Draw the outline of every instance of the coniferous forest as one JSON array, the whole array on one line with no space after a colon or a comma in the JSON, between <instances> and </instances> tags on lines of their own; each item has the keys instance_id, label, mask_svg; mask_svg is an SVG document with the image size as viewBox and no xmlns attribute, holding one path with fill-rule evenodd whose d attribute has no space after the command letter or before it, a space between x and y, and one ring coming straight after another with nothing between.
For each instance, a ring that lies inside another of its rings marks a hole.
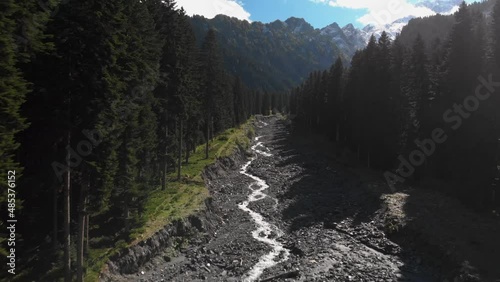
<instances>
[{"instance_id":1,"label":"coniferous forest","mask_svg":"<svg viewBox=\"0 0 500 282\"><path fill-rule=\"evenodd\" d=\"M306 82L292 91L291 110L301 125L309 128L349 147L368 167L385 171L384 176L393 190L397 190L398 185L407 182L424 183L429 179L437 179L450 183L436 188L459 198L473 207L484 208L499 205L499 200L495 194L499 179L498 169L500 125L498 88L500 84L500 4L495 5L490 19L486 20L483 14L475 11L463 3L456 15L448 37L425 41L418 32L403 33L406 42L412 33L413 39L411 44L404 44L399 36L392 41L384 31L379 39L372 36L366 48L357 52L349 66L345 66L340 59L328 70L311 73ZM439 27L442 16L432 18Z\"/></svg>"},{"instance_id":2,"label":"coniferous forest","mask_svg":"<svg viewBox=\"0 0 500 282\"><path fill-rule=\"evenodd\" d=\"M234 136L254 122L255 117L270 116L288 121L289 130L321 137L351 152L364 167L377 172L394 194L408 185L424 187L450 196L476 212L490 211L499 207L498 187L500 183L500 1L496 1L489 17L464 2L454 15L413 20L395 39L384 32L378 37L372 35L364 49L345 55L321 32L295 18L287 22L306 27L305 36L297 31L289 45L291 27L277 21L271 24L280 43L276 48L253 53L255 48L266 49L257 42L242 46L248 39L244 33L235 39L208 25L209 21L199 15L191 18L172 0L66 0L28 1L1 0L0 6L0 170L0 197L0 212L3 220L0 232L0 263L7 265L12 252L9 234L16 234L17 280L11 280L8 273L0 273L0 279L7 281L95 281L110 257L120 255L122 250L145 239L151 215L170 205L172 219L186 216L191 199L182 195L203 194L192 187L204 182L189 165L220 159L219 144L236 141ZM212 21L230 30L233 24L274 46L262 24L239 23L237 19L220 17ZM184 205L185 210L173 208L173 204L153 201L160 193ZM307 78L300 77L312 67L329 65L334 62L329 69L313 71ZM9 218L19 220L14 231L9 228ZM231 66L240 63L241 52L250 54L238 67ZM254 140L245 132L246 143L257 142L263 135ZM220 37L225 40L231 50L221 48ZM272 69L272 62L280 65L280 70ZM315 35L320 39L318 45L311 39ZM290 87L282 92L269 92Z\"/></svg>"},{"instance_id":3,"label":"coniferous forest","mask_svg":"<svg viewBox=\"0 0 500 282\"><path fill-rule=\"evenodd\" d=\"M174 172L181 178L182 167L197 146L209 142L216 134L243 123L253 114L269 114L271 110L282 111L286 105L286 95L248 89L239 78L230 76L225 70L214 30L208 31L198 45L185 12L177 8L175 1L44 1L9 1L0 3L1 79L0 85L2 114L0 151L2 179L7 179L7 172L15 170L18 179L17 210L24 223L20 230L22 250L41 249L28 251L25 256L38 252L34 259L66 269L76 269L76 256L81 267L83 252L88 252L88 240L84 243L82 238L112 236L114 242L101 244L112 246L117 241L129 242L131 232L143 222L144 203L151 191L168 187L168 175ZM7 213L7 183L2 181L2 217ZM2 257L7 256L7 242L3 241Z\"/></svg>"}]
</instances>

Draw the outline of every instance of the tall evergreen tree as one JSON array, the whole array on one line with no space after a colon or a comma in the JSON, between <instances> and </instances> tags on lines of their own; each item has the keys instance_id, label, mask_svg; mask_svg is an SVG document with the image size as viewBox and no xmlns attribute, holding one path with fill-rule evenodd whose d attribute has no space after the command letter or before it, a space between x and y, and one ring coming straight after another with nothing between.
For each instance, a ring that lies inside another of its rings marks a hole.
<instances>
[{"instance_id":1,"label":"tall evergreen tree","mask_svg":"<svg viewBox=\"0 0 500 282\"><path fill-rule=\"evenodd\" d=\"M205 123L205 129L206 147L205 154L208 159L209 141L214 132L209 130L213 127L214 118L218 115L220 118L221 112L217 113L217 111L221 105L216 103L221 101L225 91L225 81L226 75L223 69L223 64L220 51L218 45L215 31L211 29L208 32L203 42L201 53L201 64L200 64L203 94L202 98ZM231 101L224 101L224 105Z\"/></svg>"},{"instance_id":2,"label":"tall evergreen tree","mask_svg":"<svg viewBox=\"0 0 500 282\"><path fill-rule=\"evenodd\" d=\"M21 116L20 109L28 92L28 83L22 76L17 64L18 60L16 55L18 48L14 36L16 28L15 20L13 17L19 8L13 1L3 1L0 5L2 12L0 15L0 24L2 28L0 32L0 50L1 54L0 63L0 69L2 74L0 77L0 94L1 117L0 130L1 134L0 141L0 155L3 161L1 163L0 168L2 179L7 179L7 171L11 170L21 172L19 163L16 161L15 154L19 147L19 144L15 136L27 126L25 118ZM6 203L5 198L8 187L5 181L1 184L2 192L0 196L1 203Z\"/></svg>"},{"instance_id":3,"label":"tall evergreen tree","mask_svg":"<svg viewBox=\"0 0 500 282\"><path fill-rule=\"evenodd\" d=\"M332 66L329 73L329 77L327 83L327 93L328 91L326 102L329 123L329 127L326 132L330 132L330 138L334 138L337 142L340 141L340 136L342 123L344 118L343 100L342 93L342 83L344 67L341 58L339 57Z\"/></svg>"},{"instance_id":4,"label":"tall evergreen tree","mask_svg":"<svg viewBox=\"0 0 500 282\"><path fill-rule=\"evenodd\" d=\"M245 110L246 107L244 97L245 95L241 79L238 76L235 80L233 88L234 100L233 98L234 106L235 124L238 125L242 123L246 118L247 116Z\"/></svg>"}]
</instances>

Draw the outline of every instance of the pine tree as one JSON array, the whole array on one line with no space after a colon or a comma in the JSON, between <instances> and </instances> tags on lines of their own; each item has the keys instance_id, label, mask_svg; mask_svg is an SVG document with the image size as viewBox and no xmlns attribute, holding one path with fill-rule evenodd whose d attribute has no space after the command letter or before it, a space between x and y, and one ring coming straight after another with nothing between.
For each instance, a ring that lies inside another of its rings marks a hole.
<instances>
[{"instance_id":1,"label":"pine tree","mask_svg":"<svg viewBox=\"0 0 500 282\"><path fill-rule=\"evenodd\" d=\"M449 139L443 146L443 165L448 168L447 175L450 179L460 182L457 194L464 199L474 197L478 202L485 196L485 189L489 182L487 175L489 164L488 158L480 157L488 155L488 149L484 152L475 148L483 148L492 147L484 142L490 143L488 136L489 127L481 114L466 111L461 114L460 122L449 123L453 129ZM455 16L456 22L450 36L450 45L448 55L446 59L447 73L446 79L447 83L442 102L445 107L453 107L454 112L445 111L446 120L450 121L451 116L458 114L460 109L464 112L464 102L467 97L474 94L477 86L477 77L482 73L483 53L483 39L475 29L474 22L478 22L473 16L464 2ZM475 185L483 187L478 193L471 195L467 190L470 185ZM459 155L453 152L464 152Z\"/></svg>"},{"instance_id":2,"label":"pine tree","mask_svg":"<svg viewBox=\"0 0 500 282\"><path fill-rule=\"evenodd\" d=\"M241 79L237 77L234 82L233 88L234 100L233 98L234 106L235 124L238 125L242 123L247 117L245 110L244 91Z\"/></svg>"},{"instance_id":3,"label":"pine tree","mask_svg":"<svg viewBox=\"0 0 500 282\"><path fill-rule=\"evenodd\" d=\"M496 1L493 9L492 18L490 29L491 38L490 47L492 55L493 63L492 72L496 78L500 77L500 1ZM489 107L490 113L489 115L492 119L494 128L493 133L494 137L497 141L495 142L493 147L496 151L495 157L495 161L494 165L497 166L500 162L500 156L498 153L500 146L498 140L500 140L500 112L498 111L498 107L500 104L500 97L497 95L492 96L492 102L488 104L492 106ZM499 201L499 197L496 195L499 191L492 191L492 200L494 204L498 205ZM494 174L498 175L498 168L493 168ZM496 182L495 185L499 185Z\"/></svg>"},{"instance_id":4,"label":"pine tree","mask_svg":"<svg viewBox=\"0 0 500 282\"><path fill-rule=\"evenodd\" d=\"M361 138L360 142L361 148L365 150L366 161L369 168L372 163L373 153L381 149L378 147L379 143L377 137L380 133L378 129L380 120L379 113L381 97L377 95L380 91L377 87L379 86L378 79L378 75L375 75L381 66L378 66L379 61L377 61L378 49L379 48L375 37L372 35L366 48L363 52L363 59L362 76L363 84L361 88L361 95L360 100L363 105L366 121L361 124Z\"/></svg>"},{"instance_id":5,"label":"pine tree","mask_svg":"<svg viewBox=\"0 0 500 282\"><path fill-rule=\"evenodd\" d=\"M149 12L153 17L155 24L155 30L160 36L161 55L159 59L159 80L154 89L154 95L157 102L154 108L158 121L157 134L159 140L158 144L157 155L159 159L160 166L159 170L162 190L166 190L167 181L168 165L170 160L169 149L171 144L170 141L171 122L169 118L172 115L168 109L169 101L168 96L170 91L169 88L170 73L172 72L171 51L174 44L172 26L174 25L176 17L175 5L175 1L166 1L150 0L146 2Z\"/></svg>"},{"instance_id":6,"label":"pine tree","mask_svg":"<svg viewBox=\"0 0 500 282\"><path fill-rule=\"evenodd\" d=\"M222 60L218 45L215 31L211 29L208 32L203 42L200 61L201 61L200 67L202 76L201 78L202 84L202 88L204 92L202 98L202 107L204 112L206 145L205 154L206 158L208 158L210 136L213 136L214 132L210 134L210 130L213 126L214 118L226 112L224 111L219 112L229 101L225 101L223 105L217 104L225 95L225 84L226 74L224 73ZM232 108L232 103L229 103L230 107Z\"/></svg>"},{"instance_id":7,"label":"pine tree","mask_svg":"<svg viewBox=\"0 0 500 282\"><path fill-rule=\"evenodd\" d=\"M0 81L0 113L1 117L0 128L0 155L3 161L0 165L0 176L6 180L8 171L16 171L16 176L19 180L24 170L19 162L20 133L29 126L25 116L21 111L27 95L31 90L32 86L27 75L30 71L29 64L34 57L50 51L53 47L48 40L48 35L45 31L46 25L49 19L50 13L32 1L20 1L14 2L9 0L1 3L0 25L2 26L0 33L0 50L1 54L0 65L1 74ZM9 188L5 182L0 185L2 191L0 195L1 206L0 211L3 211L6 195ZM29 191L20 190L17 198L22 199ZM46 5L51 7L56 4L50 0ZM23 208L18 205L18 209Z\"/></svg>"},{"instance_id":8,"label":"pine tree","mask_svg":"<svg viewBox=\"0 0 500 282\"><path fill-rule=\"evenodd\" d=\"M362 79L363 55L362 51L357 51L353 57L347 78L345 90L345 103L347 110L347 116L346 127L350 129L348 141L352 150L357 154L358 159L360 158L361 154L362 139L363 129L362 125L364 112L364 108L365 104L361 97L362 87Z\"/></svg>"},{"instance_id":9,"label":"pine tree","mask_svg":"<svg viewBox=\"0 0 500 282\"><path fill-rule=\"evenodd\" d=\"M408 100L402 90L405 81L404 72L404 62L407 52L406 48L403 45L399 36L397 36L393 42L391 48L391 60L390 64L391 80L390 91L392 99L394 99L393 103L394 107L394 128L398 144L395 147L395 152L402 153L409 142L408 130L407 127L409 123L408 121L408 114L407 110L408 106Z\"/></svg>"},{"instance_id":10,"label":"pine tree","mask_svg":"<svg viewBox=\"0 0 500 282\"><path fill-rule=\"evenodd\" d=\"M344 118L344 113L342 91L342 82L344 67L341 58L339 57L331 68L329 74L327 89L328 92L326 101L329 124L329 127L326 132L330 132L330 137L338 142L340 141L340 137L342 122Z\"/></svg>"},{"instance_id":11,"label":"pine tree","mask_svg":"<svg viewBox=\"0 0 500 282\"><path fill-rule=\"evenodd\" d=\"M493 9L491 25L491 47L493 55L493 59L496 65L496 69L498 74L500 71L500 2L496 1Z\"/></svg>"},{"instance_id":12,"label":"pine tree","mask_svg":"<svg viewBox=\"0 0 500 282\"><path fill-rule=\"evenodd\" d=\"M414 112L415 113L411 115L415 117L415 119L412 123L414 127L414 132L419 132L413 135L421 137L428 135L430 130L432 130L427 119L429 112L429 104L431 100L429 89L429 82L427 66L428 65L428 61L425 48L425 44L420 35L418 35L413 45L407 64L407 69L405 72L407 76L406 81L407 85L406 86L410 91L407 95Z\"/></svg>"},{"instance_id":13,"label":"pine tree","mask_svg":"<svg viewBox=\"0 0 500 282\"><path fill-rule=\"evenodd\" d=\"M7 171L16 171L18 178L21 171L20 165L16 160L15 155L20 145L16 139L17 134L27 127L26 119L20 114L21 105L24 103L29 86L27 82L23 78L20 70L18 64L19 59L16 54L18 49L14 36L15 36L16 25L14 16L19 8L13 1L3 1L0 6L2 12L0 15L0 26L2 26L0 33L0 50L1 54L0 61L0 70L2 74L0 77L0 104L1 108L0 137L0 155L2 159L0 166L0 175L3 179L7 179ZM2 206L7 203L6 198L8 188L6 180L1 185L0 201L2 202Z\"/></svg>"}]
</instances>

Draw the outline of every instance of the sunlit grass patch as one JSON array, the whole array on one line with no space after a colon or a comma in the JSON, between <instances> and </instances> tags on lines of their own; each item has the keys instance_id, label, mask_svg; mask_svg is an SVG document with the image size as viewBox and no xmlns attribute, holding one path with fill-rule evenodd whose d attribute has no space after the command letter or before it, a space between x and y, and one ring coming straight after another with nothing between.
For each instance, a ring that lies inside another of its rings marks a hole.
<instances>
[{"instance_id":1,"label":"sunlit grass patch","mask_svg":"<svg viewBox=\"0 0 500 282\"><path fill-rule=\"evenodd\" d=\"M228 138L227 140L218 151L216 156L219 158L230 156L235 153L239 148L248 149L250 145L252 138L255 134L253 126L253 117L248 122L244 124L237 129L233 129L230 133L226 135Z\"/></svg>"}]
</instances>

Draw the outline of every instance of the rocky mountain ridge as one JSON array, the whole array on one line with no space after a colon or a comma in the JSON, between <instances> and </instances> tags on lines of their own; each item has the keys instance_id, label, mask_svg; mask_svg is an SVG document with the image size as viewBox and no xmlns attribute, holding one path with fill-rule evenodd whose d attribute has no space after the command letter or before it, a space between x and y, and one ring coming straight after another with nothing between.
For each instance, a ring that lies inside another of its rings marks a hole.
<instances>
[{"instance_id":1,"label":"rocky mountain ridge","mask_svg":"<svg viewBox=\"0 0 500 282\"><path fill-rule=\"evenodd\" d=\"M197 38L201 43L208 29L213 29L217 31L219 43L223 54L227 70L234 76L239 76L248 87L270 92L286 91L300 84L313 71L328 69L338 57L342 58L347 66L356 51L364 48L372 35L378 38L385 30L392 39L406 30L406 37L413 38L416 33L427 33L429 25L423 26L421 22L430 23L435 34L446 35L453 20L451 14L457 9L462 0L428 0L415 3L416 7L426 7L437 14L429 18L438 18L438 20L408 16L399 19L389 24L379 26L369 25L359 29L352 24L348 24L342 27L336 22L318 30L302 18L292 17L284 21L278 20L270 23L252 22L243 21L223 15L210 19L199 16L192 17L191 22ZM488 1L470 5L483 12L487 16L493 1ZM447 22L443 25L434 25L439 20Z\"/></svg>"}]
</instances>

